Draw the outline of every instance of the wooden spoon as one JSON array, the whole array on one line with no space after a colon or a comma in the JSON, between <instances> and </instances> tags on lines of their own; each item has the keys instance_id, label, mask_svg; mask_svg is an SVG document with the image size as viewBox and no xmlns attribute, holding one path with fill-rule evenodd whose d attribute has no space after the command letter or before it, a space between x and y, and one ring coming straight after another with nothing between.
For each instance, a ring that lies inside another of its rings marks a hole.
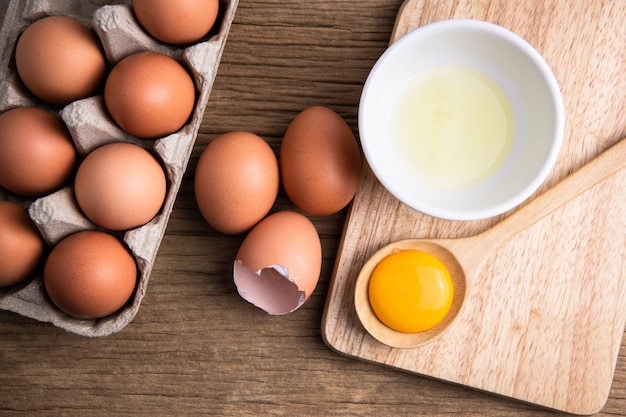
<instances>
[{"instance_id":1,"label":"wooden spoon","mask_svg":"<svg viewBox=\"0 0 626 417\"><path fill-rule=\"evenodd\" d=\"M460 311L465 297L466 287L472 285L492 251L510 239L579 195L626 167L626 140L622 140L596 158L518 211L493 227L479 234L467 238L445 239L407 239L391 243L378 250L363 266L357 278L354 297L356 312L365 329L377 340L391 347L406 348L417 347L432 340L448 328ZM428 331L416 333L404 333L396 331L386 326L376 317L369 303L368 290L369 278L376 265L388 255L407 249L416 249L430 253L443 262L450 272L454 287L454 295L451 309L443 321Z\"/></svg>"}]
</instances>

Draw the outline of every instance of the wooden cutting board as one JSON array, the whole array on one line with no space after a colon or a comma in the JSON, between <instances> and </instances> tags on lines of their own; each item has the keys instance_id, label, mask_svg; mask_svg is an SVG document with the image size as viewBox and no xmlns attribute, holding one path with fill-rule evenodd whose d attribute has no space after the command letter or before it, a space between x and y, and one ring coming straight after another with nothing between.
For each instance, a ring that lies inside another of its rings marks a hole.
<instances>
[{"instance_id":1,"label":"wooden cutting board","mask_svg":"<svg viewBox=\"0 0 626 417\"><path fill-rule=\"evenodd\" d=\"M418 348L402 349L385 346L365 332L354 310L354 285L360 268L375 251L390 242L408 238L450 238L474 235L487 229L515 211L484 221L459 222L436 219L410 209L388 194L365 165L360 186L348 215L330 286L322 324L322 334L328 346L345 355L571 413L592 414L601 410L608 397L626 322L626 170L621 171L550 214L496 250L488 260L475 293L466 295L466 304L451 327L436 340ZM623 1L457 0L438 1L406 0L399 12L390 43L413 29L431 22L452 18L470 18L490 21L512 30L530 42L542 54L554 72L563 93L567 120L564 143L556 166L540 190L526 204L626 135L626 8Z\"/></svg>"}]
</instances>

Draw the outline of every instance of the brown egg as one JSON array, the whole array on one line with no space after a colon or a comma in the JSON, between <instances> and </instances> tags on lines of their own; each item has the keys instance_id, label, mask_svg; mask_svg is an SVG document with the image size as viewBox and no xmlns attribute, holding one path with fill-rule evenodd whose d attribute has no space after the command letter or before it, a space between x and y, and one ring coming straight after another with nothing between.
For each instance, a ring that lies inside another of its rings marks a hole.
<instances>
[{"instance_id":1,"label":"brown egg","mask_svg":"<svg viewBox=\"0 0 626 417\"><path fill-rule=\"evenodd\" d=\"M197 204L207 223L220 232L227 234L237 234L247 231L262 219L271 209L276 199L279 188L279 166L275 155L270 146L260 137L248 132L229 132L215 139L206 147L199 159L195 174L194 187Z\"/></svg>"},{"instance_id":2,"label":"brown egg","mask_svg":"<svg viewBox=\"0 0 626 417\"><path fill-rule=\"evenodd\" d=\"M39 265L44 255L44 242L37 228L30 218L26 209L14 203L0 200L0 287L14 285L30 277Z\"/></svg>"},{"instance_id":3,"label":"brown egg","mask_svg":"<svg viewBox=\"0 0 626 417\"><path fill-rule=\"evenodd\" d=\"M26 28L18 40L15 52L15 60L19 76L29 90L43 100L58 105L65 105L72 101L94 95L101 86L105 75L106 61L102 47L96 35L88 28L81 23L71 18L62 16L50 16L36 21Z\"/></svg>"},{"instance_id":4,"label":"brown egg","mask_svg":"<svg viewBox=\"0 0 626 417\"><path fill-rule=\"evenodd\" d=\"M198 41L206 35L214 25L218 14L219 0L132 0L133 9L138 20L143 28L154 37L165 42L175 44L186 44Z\"/></svg>"},{"instance_id":5,"label":"brown egg","mask_svg":"<svg viewBox=\"0 0 626 417\"><path fill-rule=\"evenodd\" d=\"M165 199L167 185L164 170L154 156L139 146L127 143L112 143L100 147L91 152L79 166L75 179L75 193L78 204L85 215L94 223L110 230L128 230L143 225L152 219L159 211Z\"/></svg>"},{"instance_id":6,"label":"brown egg","mask_svg":"<svg viewBox=\"0 0 626 417\"><path fill-rule=\"evenodd\" d=\"M74 168L76 157L76 151L69 132L61 120L51 113L42 109L31 107L26 107L9 110L0 115L0 185L8 190L21 195L36 196L53 192L66 183Z\"/></svg>"},{"instance_id":7,"label":"brown egg","mask_svg":"<svg viewBox=\"0 0 626 417\"><path fill-rule=\"evenodd\" d=\"M82 231L65 238L54 247L45 263L44 272L44 283L47 293L54 304L65 313L82 319L93 319L105 317L119 310L129 299L133 293L137 279L137 268L134 258L128 250L115 236L99 231Z\"/></svg>"},{"instance_id":8,"label":"brown egg","mask_svg":"<svg viewBox=\"0 0 626 417\"><path fill-rule=\"evenodd\" d=\"M280 151L280 168L284 188L289 198L297 207L311 215L330 215L343 209L352 199L357 191L361 172L361 157L359 148L354 135L345 121L335 112L325 107L315 106L302 111L291 123L284 136Z\"/></svg>"},{"instance_id":9,"label":"brown egg","mask_svg":"<svg viewBox=\"0 0 626 417\"><path fill-rule=\"evenodd\" d=\"M192 78L183 66L177 61L163 54L152 52L139 52L124 58L113 67L105 83L104 96L107 109L114 121L128 133L141 138L153 139L165 136L178 131L190 118L195 102L195 90Z\"/></svg>"},{"instance_id":10,"label":"brown egg","mask_svg":"<svg viewBox=\"0 0 626 417\"><path fill-rule=\"evenodd\" d=\"M315 227L307 217L294 211L280 211L265 218L253 228L244 240L236 256L233 275L238 292L244 299L271 314L277 315L289 313L297 309L310 297L318 282L321 270L322 258L322 251L320 239Z\"/></svg>"}]
</instances>

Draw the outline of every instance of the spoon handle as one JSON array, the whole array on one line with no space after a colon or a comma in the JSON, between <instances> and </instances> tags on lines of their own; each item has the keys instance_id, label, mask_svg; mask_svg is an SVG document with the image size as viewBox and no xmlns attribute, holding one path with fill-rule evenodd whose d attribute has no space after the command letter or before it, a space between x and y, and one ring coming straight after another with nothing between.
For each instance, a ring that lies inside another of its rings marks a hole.
<instances>
[{"instance_id":1,"label":"spoon handle","mask_svg":"<svg viewBox=\"0 0 626 417\"><path fill-rule=\"evenodd\" d=\"M509 239L535 223L565 204L614 174L626 167L626 139L622 139L604 152L527 205L486 232L491 240L490 245L496 245Z\"/></svg>"}]
</instances>

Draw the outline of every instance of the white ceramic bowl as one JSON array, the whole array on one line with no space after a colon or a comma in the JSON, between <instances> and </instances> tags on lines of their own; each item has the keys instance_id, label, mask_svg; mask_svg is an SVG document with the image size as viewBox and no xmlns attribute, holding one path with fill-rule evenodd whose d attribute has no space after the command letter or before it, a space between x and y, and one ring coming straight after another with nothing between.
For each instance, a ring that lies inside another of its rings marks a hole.
<instances>
[{"instance_id":1,"label":"white ceramic bowl","mask_svg":"<svg viewBox=\"0 0 626 417\"><path fill-rule=\"evenodd\" d=\"M541 56L528 42L505 28L483 21L458 19L442 21L423 26L409 33L390 46L378 60L368 77L362 93L359 111L359 132L363 150L369 165L382 185L401 201L416 210L432 216L453 220L473 220L491 217L510 210L521 203L537 190L554 166L562 143L565 119L562 98L557 82L550 68ZM398 111L402 98L420 76L429 71L452 67L469 68L478 71L496 84L508 99L513 115L509 150L492 172L470 185L459 187L441 187L428 182L415 174L415 161L410 162L398 144Z\"/></svg>"}]
</instances>

